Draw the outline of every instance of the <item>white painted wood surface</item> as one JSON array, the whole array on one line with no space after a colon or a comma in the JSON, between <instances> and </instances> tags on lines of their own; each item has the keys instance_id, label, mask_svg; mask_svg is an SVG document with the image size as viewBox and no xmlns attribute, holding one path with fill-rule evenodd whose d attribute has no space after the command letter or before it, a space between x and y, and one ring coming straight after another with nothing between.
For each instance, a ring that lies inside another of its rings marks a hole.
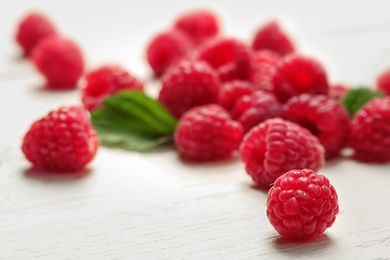
<instances>
[{"instance_id":1,"label":"white painted wood surface","mask_svg":"<svg viewBox=\"0 0 390 260\"><path fill-rule=\"evenodd\" d=\"M153 34L167 27L176 15L197 6L207 6L220 14L226 34L249 40L256 28L271 17L279 18L290 34L294 35L302 53L312 55L321 61L328 70L331 81L349 84L373 84L376 76L390 64L390 3L385 1L205 1L76 1L0 1L0 134L0 259L306 259L390 259L390 165L367 165L345 160L331 162L321 172L327 176L337 189L340 200L340 213L334 225L324 236L308 243L289 243L280 239L265 217L266 194L253 188L251 180L245 173L243 165L237 161L197 165L182 163L172 147L145 154L102 148L85 174L73 177L40 175L29 172L29 164L24 158L20 150L21 139L33 120L64 104L77 104L80 100L80 91L53 92L41 90L42 80L29 63L17 58L18 50L12 40L18 19L30 9L41 10L52 18L63 33L75 39L83 47L90 68L108 62L118 62L140 77L149 78L149 72L144 61L145 45ZM156 92L159 84L150 84L148 91Z\"/></svg>"}]
</instances>

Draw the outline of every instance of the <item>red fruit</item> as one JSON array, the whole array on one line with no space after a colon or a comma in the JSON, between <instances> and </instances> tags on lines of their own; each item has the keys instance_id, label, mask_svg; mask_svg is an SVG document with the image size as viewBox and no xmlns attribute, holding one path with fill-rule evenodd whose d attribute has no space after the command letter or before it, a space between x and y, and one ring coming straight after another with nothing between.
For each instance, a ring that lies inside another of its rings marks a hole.
<instances>
[{"instance_id":1,"label":"red fruit","mask_svg":"<svg viewBox=\"0 0 390 260\"><path fill-rule=\"evenodd\" d=\"M87 109L91 111L102 106L104 99L109 96L124 90L136 90L143 91L143 83L139 81L139 80L122 68L118 66L103 66L90 72L86 77L86 84L83 90L82 102Z\"/></svg>"},{"instance_id":2,"label":"red fruit","mask_svg":"<svg viewBox=\"0 0 390 260\"><path fill-rule=\"evenodd\" d=\"M175 29L179 30L185 33L193 40L195 44L199 45L212 38L216 36L219 32L219 26L218 19L215 14L209 11L205 10L197 10L190 12L186 13L181 16L176 20L174 25Z\"/></svg>"},{"instance_id":3,"label":"red fruit","mask_svg":"<svg viewBox=\"0 0 390 260\"><path fill-rule=\"evenodd\" d=\"M322 66L316 61L310 58L309 58L293 54L285 57L279 63L277 69L273 78L274 92L283 103L293 96L296 96L304 93L313 94L322 94L327 95L329 86L326 73Z\"/></svg>"},{"instance_id":4,"label":"red fruit","mask_svg":"<svg viewBox=\"0 0 390 260\"><path fill-rule=\"evenodd\" d=\"M296 240L312 239L321 234L328 228L332 226L339 211L338 202L338 197L336 191L325 176L316 173L310 169L304 169L300 170L291 170L277 179L269 191L267 201L267 209L266 213L270 222L281 236L289 239Z\"/></svg>"},{"instance_id":5,"label":"red fruit","mask_svg":"<svg viewBox=\"0 0 390 260\"><path fill-rule=\"evenodd\" d=\"M82 75L84 70L84 60L81 51L77 45L70 40L57 36L51 36L44 39L37 45L31 57L33 62L36 67L43 75L46 79L48 88L54 89L69 88L75 88L79 79Z\"/></svg>"},{"instance_id":6,"label":"red fruit","mask_svg":"<svg viewBox=\"0 0 390 260\"><path fill-rule=\"evenodd\" d=\"M248 132L251 128L268 119L282 116L282 105L274 95L270 93L259 90L257 90L250 95L246 95L239 98L236 102L230 112L232 118L237 121L241 123L244 128L245 132Z\"/></svg>"},{"instance_id":7,"label":"red fruit","mask_svg":"<svg viewBox=\"0 0 390 260\"><path fill-rule=\"evenodd\" d=\"M272 84L273 77L276 71L277 65L281 57L280 55L275 52L268 50L261 50L253 53L252 58L252 63L250 77L250 81L254 83L256 89L262 90L273 93L273 82Z\"/></svg>"},{"instance_id":8,"label":"red fruit","mask_svg":"<svg viewBox=\"0 0 390 260\"><path fill-rule=\"evenodd\" d=\"M165 105L170 112L177 118L181 117L181 115L192 107L216 102L220 84L217 76L214 71L207 63L199 61L181 61L176 65L169 68L162 78L162 86L158 98L161 103Z\"/></svg>"},{"instance_id":9,"label":"red fruit","mask_svg":"<svg viewBox=\"0 0 390 260\"><path fill-rule=\"evenodd\" d=\"M250 50L245 44L238 40L231 38L219 38L205 44L199 51L198 55L198 59L208 62L212 67L216 69L220 79L223 81L228 81L236 79L244 80L248 80L250 71Z\"/></svg>"},{"instance_id":10,"label":"red fruit","mask_svg":"<svg viewBox=\"0 0 390 260\"><path fill-rule=\"evenodd\" d=\"M377 88L380 92L381 91L387 95L390 95L390 69L389 69L380 74L377 80Z\"/></svg>"},{"instance_id":11,"label":"red fruit","mask_svg":"<svg viewBox=\"0 0 390 260\"><path fill-rule=\"evenodd\" d=\"M245 163L247 172L258 185L260 187L267 188L282 174L292 169L310 168L316 171L322 167L324 162L324 149L317 138L306 129L294 123L277 118L269 119L262 123L252 128L244 137L240 146L241 160Z\"/></svg>"},{"instance_id":12,"label":"red fruit","mask_svg":"<svg viewBox=\"0 0 390 260\"><path fill-rule=\"evenodd\" d=\"M219 91L217 102L220 105L228 111L232 108L237 100L242 96L251 94L254 90L254 88L253 84L247 81L235 80L234 81L230 81L223 84L222 85Z\"/></svg>"},{"instance_id":13,"label":"red fruit","mask_svg":"<svg viewBox=\"0 0 390 260\"><path fill-rule=\"evenodd\" d=\"M326 153L326 158L328 159L339 155L340 150L343 148L347 138L349 123L349 115L345 108L337 101L326 96L320 95L314 95L305 94L291 98L287 103L284 104L284 118L288 120L296 123L306 128L314 135L318 138L325 149Z\"/></svg>"},{"instance_id":14,"label":"red fruit","mask_svg":"<svg viewBox=\"0 0 390 260\"><path fill-rule=\"evenodd\" d=\"M390 156L390 97L378 98L372 100L361 108L360 110L356 112L350 123L349 134L349 145L355 151L354 157L356 160L366 162L390 162Z\"/></svg>"},{"instance_id":15,"label":"red fruit","mask_svg":"<svg viewBox=\"0 0 390 260\"><path fill-rule=\"evenodd\" d=\"M330 86L328 96L333 99L339 102L342 101L345 96L349 91L349 89L347 86L339 84L335 84Z\"/></svg>"},{"instance_id":16,"label":"red fruit","mask_svg":"<svg viewBox=\"0 0 390 260\"><path fill-rule=\"evenodd\" d=\"M252 44L252 48L255 50L261 50L265 49L273 51L283 56L294 52L294 46L289 38L283 31L279 25L276 21L271 21L259 29L255 35Z\"/></svg>"},{"instance_id":17,"label":"red fruit","mask_svg":"<svg viewBox=\"0 0 390 260\"><path fill-rule=\"evenodd\" d=\"M23 139L22 150L28 160L32 163L34 167L49 171L60 172L72 172L82 170L94 157L98 148L99 144L98 138L88 119L86 111L82 107L71 106L69 107L63 107L57 110L52 111L42 118L34 122Z\"/></svg>"},{"instance_id":18,"label":"red fruit","mask_svg":"<svg viewBox=\"0 0 390 260\"><path fill-rule=\"evenodd\" d=\"M180 60L185 58L188 54L192 46L191 39L184 33L180 31L176 30L162 32L156 35L147 46L147 60L150 66L154 72L155 76L160 77L166 70L170 66L174 64Z\"/></svg>"},{"instance_id":19,"label":"red fruit","mask_svg":"<svg viewBox=\"0 0 390 260\"><path fill-rule=\"evenodd\" d=\"M55 28L51 22L46 17L39 13L32 12L27 14L20 22L17 29L16 38L15 36L17 42L23 50L25 56L29 56L37 44L43 39L49 36L56 35L57 33Z\"/></svg>"},{"instance_id":20,"label":"red fruit","mask_svg":"<svg viewBox=\"0 0 390 260\"><path fill-rule=\"evenodd\" d=\"M210 104L193 108L185 113L180 120L175 132L174 137L175 142L180 153L185 159L192 161L209 161L223 159L231 156L234 151L237 150L242 138L243 130L240 124L230 119L229 114L221 107L215 104Z\"/></svg>"}]
</instances>

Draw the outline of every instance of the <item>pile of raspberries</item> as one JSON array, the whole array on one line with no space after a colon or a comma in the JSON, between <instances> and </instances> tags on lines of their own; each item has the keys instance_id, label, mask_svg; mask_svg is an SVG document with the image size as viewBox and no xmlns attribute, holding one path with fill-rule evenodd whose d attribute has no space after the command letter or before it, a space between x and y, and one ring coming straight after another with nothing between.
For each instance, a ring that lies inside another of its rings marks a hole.
<instances>
[{"instance_id":1,"label":"pile of raspberries","mask_svg":"<svg viewBox=\"0 0 390 260\"><path fill-rule=\"evenodd\" d=\"M316 60L301 53L292 39L284 30L279 22L274 20L264 24L256 30L250 42L225 35L221 32L221 24L216 14L208 10L195 10L183 14L176 18L169 28L155 34L146 47L146 58L155 78L161 82L161 88L157 98L179 121L173 137L177 149L184 161L200 162L224 160L238 155L245 166L246 171L260 189L269 190L267 205L267 215L271 223L282 236L297 240L316 237L333 224L339 209L336 191L325 176L315 173L323 167L326 161L341 156L343 149L350 148L353 152L352 158L362 162L381 163L390 161L390 97L374 98L351 117L340 102L349 90L346 86L329 82L325 68ZM47 89L77 88L80 77L84 76L81 99L83 106L63 107L34 122L23 141L22 150L33 166L49 171L68 172L80 170L93 159L99 145L97 136L88 119L88 113L102 106L103 99L122 90L143 91L146 84L120 66L112 64L103 65L85 73L85 64L83 55L76 43L60 34L49 19L38 13L30 13L21 20L17 30L16 39L26 57L30 59L45 78ZM378 76L377 89L390 95L390 69Z\"/></svg>"}]
</instances>

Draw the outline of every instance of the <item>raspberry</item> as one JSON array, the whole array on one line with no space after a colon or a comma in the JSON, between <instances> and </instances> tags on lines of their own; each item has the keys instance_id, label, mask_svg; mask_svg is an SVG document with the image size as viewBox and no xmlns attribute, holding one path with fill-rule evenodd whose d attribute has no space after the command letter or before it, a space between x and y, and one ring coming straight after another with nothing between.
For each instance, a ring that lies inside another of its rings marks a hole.
<instances>
[{"instance_id":1,"label":"raspberry","mask_svg":"<svg viewBox=\"0 0 390 260\"><path fill-rule=\"evenodd\" d=\"M256 89L263 90L269 92L273 92L273 85L272 80L275 73L276 69L278 63L281 58L281 56L275 52L268 50L261 50L255 52L252 56L252 63L250 77L250 81L254 83Z\"/></svg>"},{"instance_id":2,"label":"raspberry","mask_svg":"<svg viewBox=\"0 0 390 260\"><path fill-rule=\"evenodd\" d=\"M199 61L181 61L176 65L169 68L162 78L162 86L158 98L161 103L164 104L173 115L178 118L189 109L195 106L216 102L220 84L217 76L214 71L207 63Z\"/></svg>"},{"instance_id":3,"label":"raspberry","mask_svg":"<svg viewBox=\"0 0 390 260\"><path fill-rule=\"evenodd\" d=\"M273 94L259 90L256 90L253 94L240 97L236 102L230 113L233 119L241 123L244 128L245 132L248 132L251 128L267 119L282 116L282 105Z\"/></svg>"},{"instance_id":4,"label":"raspberry","mask_svg":"<svg viewBox=\"0 0 390 260\"><path fill-rule=\"evenodd\" d=\"M36 168L56 172L72 172L82 170L86 164L90 162L94 157L98 148L99 144L98 138L87 117L87 113L83 108L74 106L64 107L57 110L49 112L46 116L34 122L24 137L22 146L22 150L26 157Z\"/></svg>"},{"instance_id":5,"label":"raspberry","mask_svg":"<svg viewBox=\"0 0 390 260\"><path fill-rule=\"evenodd\" d=\"M234 81L230 81L223 84L222 85L219 91L217 102L220 105L228 111L233 107L235 102L242 96L251 94L253 92L254 88L253 84L247 81L235 80Z\"/></svg>"},{"instance_id":6,"label":"raspberry","mask_svg":"<svg viewBox=\"0 0 390 260\"><path fill-rule=\"evenodd\" d=\"M35 65L47 80L47 87L52 89L71 88L75 88L79 79L82 75L84 70L84 62L82 54L78 46L70 40L57 36L52 36L44 39L37 45L33 52L31 57Z\"/></svg>"},{"instance_id":7,"label":"raspberry","mask_svg":"<svg viewBox=\"0 0 390 260\"><path fill-rule=\"evenodd\" d=\"M186 57L189 51L192 46L191 39L184 33L180 31L176 30L162 32L156 35L150 42L147 47L147 60L154 73L156 77L160 77L166 70L169 66L173 64Z\"/></svg>"},{"instance_id":8,"label":"raspberry","mask_svg":"<svg viewBox=\"0 0 390 260\"><path fill-rule=\"evenodd\" d=\"M387 95L390 95L390 69L389 69L380 74L377 80L377 88L380 92L381 91Z\"/></svg>"},{"instance_id":9,"label":"raspberry","mask_svg":"<svg viewBox=\"0 0 390 260\"><path fill-rule=\"evenodd\" d=\"M86 84L83 90L82 102L87 109L91 111L97 108L101 107L104 100L107 96L112 95L119 92L123 90L136 90L143 91L143 84L137 79L122 68L118 66L110 65L112 66L103 66L92 71L86 76Z\"/></svg>"},{"instance_id":10,"label":"raspberry","mask_svg":"<svg viewBox=\"0 0 390 260\"><path fill-rule=\"evenodd\" d=\"M267 209L266 213L270 222L281 236L293 240L301 240L314 238L321 234L328 228L332 226L339 211L338 200L338 196L335 189L326 177L316 173L310 169L304 169L300 170L291 170L279 177L269 191L267 201Z\"/></svg>"},{"instance_id":11,"label":"raspberry","mask_svg":"<svg viewBox=\"0 0 390 260\"><path fill-rule=\"evenodd\" d=\"M372 100L365 105L358 111L356 113L350 123L349 144L351 148L355 151L354 158L359 161L368 162L390 162L390 156L390 97L378 98Z\"/></svg>"},{"instance_id":12,"label":"raspberry","mask_svg":"<svg viewBox=\"0 0 390 260\"><path fill-rule=\"evenodd\" d=\"M174 25L175 29L180 30L185 33L193 40L195 44L199 45L212 38L216 36L219 32L219 25L218 20L215 14L209 11L205 10L198 10L183 14L177 19Z\"/></svg>"},{"instance_id":13,"label":"raspberry","mask_svg":"<svg viewBox=\"0 0 390 260\"><path fill-rule=\"evenodd\" d=\"M337 156L342 148L343 148L347 137L349 124L349 115L345 108L337 101L326 96L320 95L316 95L302 94L302 95L291 98L288 102L284 104L284 118L288 120L296 123L306 128L314 135L318 138L325 149L327 159Z\"/></svg>"},{"instance_id":14,"label":"raspberry","mask_svg":"<svg viewBox=\"0 0 390 260\"><path fill-rule=\"evenodd\" d=\"M231 38L219 38L205 44L199 51L198 55L198 59L208 62L212 67L216 69L220 79L223 81L228 81L236 79L246 80L249 78L250 68L250 50L245 44L238 40Z\"/></svg>"},{"instance_id":15,"label":"raspberry","mask_svg":"<svg viewBox=\"0 0 390 260\"><path fill-rule=\"evenodd\" d=\"M174 135L174 139L178 149L183 158L192 161L209 161L223 159L229 157L238 147L241 141L243 133L243 130L240 124L230 119L229 114L221 107L215 104L210 104L193 108L186 112L180 120Z\"/></svg>"},{"instance_id":16,"label":"raspberry","mask_svg":"<svg viewBox=\"0 0 390 260\"><path fill-rule=\"evenodd\" d=\"M349 89L347 86L340 84L334 84L336 85L331 85L329 89L329 94L328 92L329 97L339 102L342 101L345 96L349 91Z\"/></svg>"},{"instance_id":17,"label":"raspberry","mask_svg":"<svg viewBox=\"0 0 390 260\"><path fill-rule=\"evenodd\" d=\"M257 31L254 38L252 44L252 49L257 50L267 49L278 53L283 56L294 52L294 45L288 37L283 31L279 25L276 21L271 21L266 24Z\"/></svg>"},{"instance_id":18,"label":"raspberry","mask_svg":"<svg viewBox=\"0 0 390 260\"><path fill-rule=\"evenodd\" d=\"M258 185L260 188L267 188L281 175L289 170L294 169L310 168L316 171L322 167L324 162L324 149L317 138L306 129L294 123L277 118L269 119L262 123L252 128L244 137L240 146L241 160L245 163L247 172Z\"/></svg>"},{"instance_id":19,"label":"raspberry","mask_svg":"<svg viewBox=\"0 0 390 260\"><path fill-rule=\"evenodd\" d=\"M326 73L322 66L316 61L310 58L309 58L293 54L287 56L283 59L279 63L273 79L274 91L278 98L283 102L287 101L290 97L305 93L314 94L323 94L327 95L329 86Z\"/></svg>"},{"instance_id":20,"label":"raspberry","mask_svg":"<svg viewBox=\"0 0 390 260\"><path fill-rule=\"evenodd\" d=\"M56 30L50 21L46 17L39 13L32 12L26 15L20 22L17 29L16 38L15 36L17 42L23 50L25 56L29 56L37 44L43 39L49 36L55 35L57 34Z\"/></svg>"}]
</instances>

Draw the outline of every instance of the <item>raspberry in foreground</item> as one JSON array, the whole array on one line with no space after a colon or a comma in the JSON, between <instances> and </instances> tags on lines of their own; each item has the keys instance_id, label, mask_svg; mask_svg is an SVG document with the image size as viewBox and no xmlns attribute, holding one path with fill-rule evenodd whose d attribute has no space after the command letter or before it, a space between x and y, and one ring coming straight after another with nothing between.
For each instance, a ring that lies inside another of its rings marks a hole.
<instances>
[{"instance_id":1,"label":"raspberry in foreground","mask_svg":"<svg viewBox=\"0 0 390 260\"><path fill-rule=\"evenodd\" d=\"M219 24L217 16L213 13L207 10L196 10L191 12L186 13L181 16L176 20L174 25L175 29L179 30L185 33L193 40L195 44L199 45L212 38L219 34Z\"/></svg>"},{"instance_id":2,"label":"raspberry in foreground","mask_svg":"<svg viewBox=\"0 0 390 260\"><path fill-rule=\"evenodd\" d=\"M318 62L313 59L294 54L292 54L285 57L279 62L273 78L274 92L277 97L283 102L287 101L290 98L304 93L313 94L322 94L327 95L328 93L329 86L326 73L323 67Z\"/></svg>"},{"instance_id":3,"label":"raspberry in foreground","mask_svg":"<svg viewBox=\"0 0 390 260\"><path fill-rule=\"evenodd\" d=\"M253 40L252 45L253 50L262 50L264 49L273 51L283 56L294 52L295 50L294 46L292 42L279 25L276 21L271 21L266 24L257 31Z\"/></svg>"},{"instance_id":4,"label":"raspberry in foreground","mask_svg":"<svg viewBox=\"0 0 390 260\"><path fill-rule=\"evenodd\" d=\"M168 67L182 59L187 56L192 45L191 39L184 33L178 30L172 30L159 33L151 40L147 47L146 54L148 62L154 73L156 77L160 77L164 73Z\"/></svg>"},{"instance_id":5,"label":"raspberry in foreground","mask_svg":"<svg viewBox=\"0 0 390 260\"><path fill-rule=\"evenodd\" d=\"M285 119L296 123L306 128L314 135L318 138L324 147L326 152L326 158L329 159L333 157L338 156L340 151L346 143L349 125L349 116L347 111L339 102L324 95L317 95L301 94L303 95L293 97L285 103L283 107Z\"/></svg>"},{"instance_id":6,"label":"raspberry in foreground","mask_svg":"<svg viewBox=\"0 0 390 260\"><path fill-rule=\"evenodd\" d=\"M220 82L213 68L206 63L201 61L182 61L177 64L169 68L162 78L162 86L158 98L161 103L165 105L170 112L178 119L181 115L192 107L216 102L220 85Z\"/></svg>"},{"instance_id":7,"label":"raspberry in foreground","mask_svg":"<svg viewBox=\"0 0 390 260\"><path fill-rule=\"evenodd\" d=\"M369 102L356 112L350 123L349 132L349 145L354 151L354 159L364 162L377 162L381 163L390 161L390 97L384 98L375 98Z\"/></svg>"},{"instance_id":8,"label":"raspberry in foreground","mask_svg":"<svg viewBox=\"0 0 390 260\"><path fill-rule=\"evenodd\" d=\"M33 52L31 57L33 62L36 67L46 79L48 88L52 89L75 88L84 71L84 61L81 50L79 48L73 41L57 36L52 36L44 39L37 45Z\"/></svg>"},{"instance_id":9,"label":"raspberry in foreground","mask_svg":"<svg viewBox=\"0 0 390 260\"><path fill-rule=\"evenodd\" d=\"M209 63L212 67L216 69L217 73L222 81L230 81L235 79L244 80L248 80L250 72L251 64L251 56L250 51L248 46L242 42L236 39L232 38L217 38L207 43L200 48L198 55L198 59Z\"/></svg>"},{"instance_id":10,"label":"raspberry in foreground","mask_svg":"<svg viewBox=\"0 0 390 260\"><path fill-rule=\"evenodd\" d=\"M32 163L35 168L45 170L51 172L73 172L81 170L93 159L97 151L99 144L98 138L96 133L92 127L87 116L86 110L81 107L71 106L69 107L61 107L60 109L49 112L46 116L34 122L24 137L22 145L22 150L27 159Z\"/></svg>"},{"instance_id":11,"label":"raspberry in foreground","mask_svg":"<svg viewBox=\"0 0 390 260\"><path fill-rule=\"evenodd\" d=\"M84 89L83 88L82 101L83 105L85 106L87 110L91 111L102 106L104 99L109 96L124 90L136 90L143 91L143 83L136 78L125 70L119 66L111 65L100 67L90 72L86 77L86 83Z\"/></svg>"},{"instance_id":12,"label":"raspberry in foreground","mask_svg":"<svg viewBox=\"0 0 390 260\"><path fill-rule=\"evenodd\" d=\"M210 161L228 158L237 150L242 139L243 130L240 124L230 119L229 114L221 107L215 104L206 105L195 107L185 113L180 120L176 129L174 136L174 138L177 148L184 159L191 161Z\"/></svg>"},{"instance_id":13,"label":"raspberry in foreground","mask_svg":"<svg viewBox=\"0 0 390 260\"><path fill-rule=\"evenodd\" d=\"M51 22L46 17L39 13L32 12L27 14L20 22L18 26L15 38L17 42L23 50L24 56L29 56L38 43L43 39L49 36L56 35L57 33L55 28Z\"/></svg>"},{"instance_id":14,"label":"raspberry in foreground","mask_svg":"<svg viewBox=\"0 0 390 260\"><path fill-rule=\"evenodd\" d=\"M332 226L339 211L338 198L336 191L325 176L316 173L310 169L303 169L301 170L291 170L279 177L269 191L267 201L267 209L266 213L270 222L281 236L293 240L298 240L311 239L321 234L328 228Z\"/></svg>"},{"instance_id":15,"label":"raspberry in foreground","mask_svg":"<svg viewBox=\"0 0 390 260\"><path fill-rule=\"evenodd\" d=\"M252 128L244 137L240 147L241 160L245 163L246 171L252 178L257 185L262 188L268 189L273 182L281 175L292 169L310 168L316 171L320 169L324 163L324 149L317 138L306 129L294 123L277 118L269 119L262 123Z\"/></svg>"}]
</instances>

